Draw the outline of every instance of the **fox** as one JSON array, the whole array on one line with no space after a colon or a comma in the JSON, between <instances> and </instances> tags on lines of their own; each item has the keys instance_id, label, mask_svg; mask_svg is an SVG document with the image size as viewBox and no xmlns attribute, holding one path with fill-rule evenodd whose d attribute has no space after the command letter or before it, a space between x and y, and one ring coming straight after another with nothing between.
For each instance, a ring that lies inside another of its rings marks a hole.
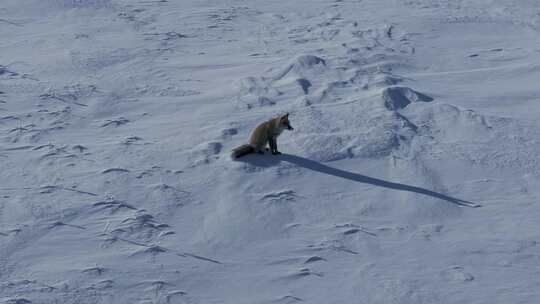
<instances>
[{"instance_id":1,"label":"fox","mask_svg":"<svg viewBox=\"0 0 540 304\"><path fill-rule=\"evenodd\" d=\"M252 131L249 144L245 144L233 149L231 156L234 159L238 158L251 153L255 153L264 154L264 150L268 144L273 155L282 154L278 151L277 144L277 137L286 129L291 131L295 129L289 123L289 113L269 120L260 124Z\"/></svg>"}]
</instances>

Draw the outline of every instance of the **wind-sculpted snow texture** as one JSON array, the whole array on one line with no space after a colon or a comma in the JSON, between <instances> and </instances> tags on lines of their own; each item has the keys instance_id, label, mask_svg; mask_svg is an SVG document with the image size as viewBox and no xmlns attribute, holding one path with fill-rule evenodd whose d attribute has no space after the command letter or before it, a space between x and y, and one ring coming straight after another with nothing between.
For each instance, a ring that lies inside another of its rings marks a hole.
<instances>
[{"instance_id":1,"label":"wind-sculpted snow texture","mask_svg":"<svg viewBox=\"0 0 540 304\"><path fill-rule=\"evenodd\" d=\"M1 0L0 5L0 303L197 303L266 304L319 303L413 304L432 303L539 303L540 299L540 162L539 85L540 77L540 6L534 0L414 0L182 1L72 0ZM233 162L229 151L248 141L250 131L260 122L288 112L294 131L284 131L277 144L283 155L248 155Z\"/></svg>"}]
</instances>

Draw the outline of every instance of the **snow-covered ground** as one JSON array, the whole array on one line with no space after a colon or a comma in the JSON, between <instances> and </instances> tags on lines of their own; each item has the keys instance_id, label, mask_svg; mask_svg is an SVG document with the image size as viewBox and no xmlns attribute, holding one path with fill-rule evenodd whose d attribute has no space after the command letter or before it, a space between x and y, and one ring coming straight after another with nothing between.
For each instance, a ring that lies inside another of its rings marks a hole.
<instances>
[{"instance_id":1,"label":"snow-covered ground","mask_svg":"<svg viewBox=\"0 0 540 304\"><path fill-rule=\"evenodd\" d=\"M540 6L537 0L296 0L292 1L246 0L1 0L0 5L0 303L246 303L383 303L540 303L540 103ZM277 142L283 155L250 155L233 162L229 151L247 141L252 128L264 120L289 112L294 132L286 131Z\"/></svg>"}]
</instances>

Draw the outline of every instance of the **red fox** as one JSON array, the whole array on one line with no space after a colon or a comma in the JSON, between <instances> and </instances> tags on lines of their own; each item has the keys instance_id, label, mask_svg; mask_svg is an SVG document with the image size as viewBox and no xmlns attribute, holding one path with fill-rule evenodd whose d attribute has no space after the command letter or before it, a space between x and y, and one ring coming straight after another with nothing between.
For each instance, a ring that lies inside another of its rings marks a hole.
<instances>
[{"instance_id":1,"label":"red fox","mask_svg":"<svg viewBox=\"0 0 540 304\"><path fill-rule=\"evenodd\" d=\"M256 152L260 154L264 154L264 149L268 143L269 146L273 155L281 154L277 148L277 138L285 129L290 130L294 130L288 119L289 113L286 114L286 115L274 118L258 125L252 132L249 144L245 144L234 149L233 150L231 155L233 159L252 153Z\"/></svg>"}]
</instances>

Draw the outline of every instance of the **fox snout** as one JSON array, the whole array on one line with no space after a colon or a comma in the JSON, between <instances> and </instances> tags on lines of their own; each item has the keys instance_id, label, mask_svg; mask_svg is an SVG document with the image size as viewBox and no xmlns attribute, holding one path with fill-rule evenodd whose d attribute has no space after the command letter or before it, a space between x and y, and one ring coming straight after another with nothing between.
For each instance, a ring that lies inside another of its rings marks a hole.
<instances>
[{"instance_id":1,"label":"fox snout","mask_svg":"<svg viewBox=\"0 0 540 304\"><path fill-rule=\"evenodd\" d=\"M281 117L280 116L279 122L279 126L281 129L294 130L294 129L290 124L288 117L289 117L289 113L288 113Z\"/></svg>"}]
</instances>

